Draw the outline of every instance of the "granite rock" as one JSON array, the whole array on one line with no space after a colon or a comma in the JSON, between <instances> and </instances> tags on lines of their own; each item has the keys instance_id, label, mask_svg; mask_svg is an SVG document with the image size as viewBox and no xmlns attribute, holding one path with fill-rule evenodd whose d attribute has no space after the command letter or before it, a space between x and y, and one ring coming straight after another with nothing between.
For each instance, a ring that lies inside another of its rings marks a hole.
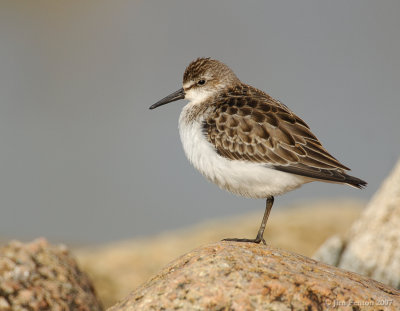
<instances>
[{"instance_id":1,"label":"granite rock","mask_svg":"<svg viewBox=\"0 0 400 311\"><path fill-rule=\"evenodd\" d=\"M14 241L0 248L0 311L51 310L55 310L98 311L103 309L100 302L96 297L93 286L88 278L78 267L75 261L64 246L52 246L43 239L39 239L27 244L16 241Z\"/></svg>"},{"instance_id":2,"label":"granite rock","mask_svg":"<svg viewBox=\"0 0 400 311\"><path fill-rule=\"evenodd\" d=\"M175 260L154 277L134 291L127 297L109 309L109 311L152 310L331 310L400 310L400 292L374 280L324 264L298 254L267 246L250 243L220 242L196 249Z\"/></svg>"},{"instance_id":3,"label":"granite rock","mask_svg":"<svg viewBox=\"0 0 400 311\"><path fill-rule=\"evenodd\" d=\"M173 260L197 246L213 243L227 237L252 237L257 232L264 210L257 211L240 215L230 218L214 219L192 226L158 234L157 235L92 247L87 247L74 251L80 267L89 274L95 285L98 295L106 307L110 307L130 293L133 289L138 287L145 282ZM340 236L346 232L351 225L359 216L365 204L359 201L344 199L331 201L326 200L311 202L299 202L291 206L279 206L272 210L265 234L265 238L271 245L308 256L312 255L317 249L329 236L336 235Z\"/></svg>"}]
</instances>

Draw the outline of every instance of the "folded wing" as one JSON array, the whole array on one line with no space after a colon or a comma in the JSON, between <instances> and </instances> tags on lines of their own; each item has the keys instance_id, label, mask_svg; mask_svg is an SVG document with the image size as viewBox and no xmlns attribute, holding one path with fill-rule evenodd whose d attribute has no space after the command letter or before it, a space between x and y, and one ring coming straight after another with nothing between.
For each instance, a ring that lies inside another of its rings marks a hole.
<instances>
[{"instance_id":1,"label":"folded wing","mask_svg":"<svg viewBox=\"0 0 400 311\"><path fill-rule=\"evenodd\" d=\"M263 164L271 168L316 179L349 184L360 188L366 185L364 181L346 174L345 170L350 170L330 154L326 150L312 133L307 124L293 113L284 105L262 92L249 86L242 86L230 90L226 95L218 99L219 104L203 123L203 130L207 139L215 148L219 155L232 160L240 160Z\"/></svg>"}]
</instances>

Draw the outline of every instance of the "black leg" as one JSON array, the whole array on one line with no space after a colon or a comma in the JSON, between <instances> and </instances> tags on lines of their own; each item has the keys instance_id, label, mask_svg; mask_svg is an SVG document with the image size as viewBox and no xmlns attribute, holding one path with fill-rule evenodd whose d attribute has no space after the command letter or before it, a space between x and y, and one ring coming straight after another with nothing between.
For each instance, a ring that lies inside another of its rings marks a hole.
<instances>
[{"instance_id":1,"label":"black leg","mask_svg":"<svg viewBox=\"0 0 400 311\"><path fill-rule=\"evenodd\" d=\"M267 221L274 202L274 197L272 196L267 198L266 203L266 207L262 222L257 235L255 239L245 239L231 238L223 239L223 241L227 241L246 242L251 242L259 244L261 241L263 244L267 244L266 243L263 237Z\"/></svg>"}]
</instances>

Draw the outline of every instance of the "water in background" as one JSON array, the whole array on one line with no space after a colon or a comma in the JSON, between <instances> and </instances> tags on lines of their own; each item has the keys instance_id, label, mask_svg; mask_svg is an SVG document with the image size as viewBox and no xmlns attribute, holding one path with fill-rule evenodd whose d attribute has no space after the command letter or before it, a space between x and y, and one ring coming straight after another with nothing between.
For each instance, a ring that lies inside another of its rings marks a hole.
<instances>
[{"instance_id":1,"label":"water in background","mask_svg":"<svg viewBox=\"0 0 400 311\"><path fill-rule=\"evenodd\" d=\"M57 241L100 242L149 234L194 223L209 218L222 217L257 209L262 213L264 203L260 200L246 200L229 194L206 182L190 165L184 156L177 132L178 115L185 102L178 102L154 111L147 110L151 104L180 87L183 70L192 59L201 56L211 56L227 63L243 81L265 90L283 102L305 119L330 152L352 169L355 175L368 181L369 187L362 191L343 186L324 184L308 185L276 200L275 208L299 200L326 197L370 197L399 157L400 74L399 1L351 1L320 2L266 1L253 6L241 1L162 2L136 1L15 1L8 0L0 3L0 236L29 239L43 235Z\"/></svg>"}]
</instances>

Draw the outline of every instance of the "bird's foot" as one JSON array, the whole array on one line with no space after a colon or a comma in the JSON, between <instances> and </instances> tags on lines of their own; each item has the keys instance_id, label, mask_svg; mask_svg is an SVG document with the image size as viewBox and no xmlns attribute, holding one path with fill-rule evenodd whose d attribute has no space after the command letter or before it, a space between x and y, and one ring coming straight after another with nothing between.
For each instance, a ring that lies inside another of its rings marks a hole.
<instances>
[{"instance_id":1,"label":"bird's foot","mask_svg":"<svg viewBox=\"0 0 400 311\"><path fill-rule=\"evenodd\" d=\"M264 238L260 237L257 236L255 239L249 239L231 238L224 239L221 241L225 241L242 242L249 242L259 244L262 242L265 246L266 244L266 242Z\"/></svg>"}]
</instances>

